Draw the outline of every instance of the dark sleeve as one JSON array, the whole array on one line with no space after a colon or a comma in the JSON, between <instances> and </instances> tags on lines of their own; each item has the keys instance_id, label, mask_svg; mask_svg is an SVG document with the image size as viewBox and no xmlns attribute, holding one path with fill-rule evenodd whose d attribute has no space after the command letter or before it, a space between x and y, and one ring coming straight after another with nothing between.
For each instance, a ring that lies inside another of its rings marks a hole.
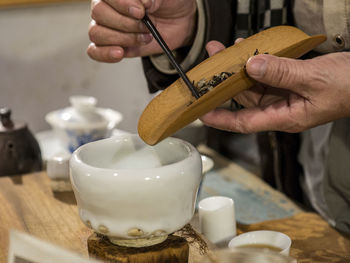
<instances>
[{"instance_id":1,"label":"dark sleeve","mask_svg":"<svg viewBox=\"0 0 350 263\"><path fill-rule=\"evenodd\" d=\"M196 61L189 67L192 68L208 57L205 48L206 43L212 40L216 40L221 42L226 46L232 45L234 41L234 30L236 7L236 0L203 0L206 21L205 30L205 38L202 50ZM180 77L176 74L165 74L157 70L153 65L149 57L143 57L142 60L143 67L147 82L150 93L153 93L166 88L172 83ZM188 52L189 48L184 48L179 51L183 53Z\"/></svg>"}]
</instances>

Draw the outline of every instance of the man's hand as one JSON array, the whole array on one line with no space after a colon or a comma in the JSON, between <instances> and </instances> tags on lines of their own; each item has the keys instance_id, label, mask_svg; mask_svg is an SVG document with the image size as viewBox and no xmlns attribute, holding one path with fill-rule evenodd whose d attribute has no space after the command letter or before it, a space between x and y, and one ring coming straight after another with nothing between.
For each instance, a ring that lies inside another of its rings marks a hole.
<instances>
[{"instance_id":1,"label":"man's hand","mask_svg":"<svg viewBox=\"0 0 350 263\"><path fill-rule=\"evenodd\" d=\"M161 49L141 20L147 11L149 16L171 49L175 49L187 45L192 38L195 30L196 20L196 4L195 0L92 0L91 11L92 20L89 29L89 36L92 43L89 46L87 52L90 57L98 61L107 62L118 62L127 57L145 56L157 53L162 53Z\"/></svg>"},{"instance_id":2,"label":"man's hand","mask_svg":"<svg viewBox=\"0 0 350 263\"><path fill-rule=\"evenodd\" d=\"M246 64L247 73L259 83L252 88L238 94L234 99L247 108L235 112L219 109L209 112L200 119L207 125L229 131L244 133L249 133L261 131L274 130L289 132L298 132L341 118L350 116L350 52L334 53L307 60L301 60L281 58L270 55L258 55L250 58ZM210 42L207 46L208 54L213 55L224 48L219 42Z\"/></svg>"}]
</instances>

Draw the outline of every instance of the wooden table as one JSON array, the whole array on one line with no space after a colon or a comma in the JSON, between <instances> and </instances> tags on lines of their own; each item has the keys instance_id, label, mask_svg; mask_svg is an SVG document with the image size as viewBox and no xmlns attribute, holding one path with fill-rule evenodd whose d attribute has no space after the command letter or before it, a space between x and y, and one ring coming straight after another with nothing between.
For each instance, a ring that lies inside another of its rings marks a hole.
<instances>
[{"instance_id":1,"label":"wooden table","mask_svg":"<svg viewBox=\"0 0 350 263\"><path fill-rule=\"evenodd\" d=\"M87 239L92 232L80 221L73 193L52 193L49 179L43 171L42 173L33 174L15 177L0 177L0 262L6 262L7 257L9 229L15 229L29 233L37 237L81 254L87 255ZM238 233L254 230L267 229L281 231L290 236L293 241L291 252L291 256L295 257L300 263L315 262L350 262L350 241L332 228L316 214L302 212L297 206L293 205L293 213L289 217L272 220L262 221L257 217L259 222L247 224L238 223ZM242 185L259 196L273 196L269 198L265 197L264 202L274 202L283 207L287 207L287 211L292 207L289 200L265 185L252 175L233 164L224 165L224 169L214 175L223 174L223 181L238 183L243 180ZM245 173L245 180L239 178L231 177L228 170L231 165L233 170ZM243 184L247 179L252 184L261 185L249 187ZM211 189L211 184L203 183L203 188ZM214 194L222 194L215 189ZM218 171L218 167L212 171ZM286 201L280 202L280 198ZM237 210L237 218L240 215Z\"/></svg>"},{"instance_id":2,"label":"wooden table","mask_svg":"<svg viewBox=\"0 0 350 263\"><path fill-rule=\"evenodd\" d=\"M302 212L300 208L282 193L274 189L264 182L259 178L239 165L223 157L213 150L201 144L198 148L200 152L212 158L215 165L213 169L205 174L198 200L200 200L208 196L219 195L230 197L235 201L236 219L238 223L245 224L253 224L269 220L280 219L290 217Z\"/></svg>"}]
</instances>

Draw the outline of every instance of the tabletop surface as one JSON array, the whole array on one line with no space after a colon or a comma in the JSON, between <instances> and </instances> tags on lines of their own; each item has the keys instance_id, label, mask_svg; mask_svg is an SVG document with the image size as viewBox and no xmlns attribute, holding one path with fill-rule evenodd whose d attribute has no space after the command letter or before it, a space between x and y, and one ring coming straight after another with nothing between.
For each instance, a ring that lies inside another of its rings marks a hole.
<instances>
[{"instance_id":1,"label":"tabletop surface","mask_svg":"<svg viewBox=\"0 0 350 263\"><path fill-rule=\"evenodd\" d=\"M231 197L235 203L236 219L238 223L245 224L252 224L270 220L279 219L289 217L301 212L302 210L282 193L274 189L264 182L258 177L237 164L223 157L204 145L200 145L198 148L201 153L210 157L214 160L214 168L205 174L198 199L200 200L206 197L217 195L221 195Z\"/></svg>"},{"instance_id":2,"label":"tabletop surface","mask_svg":"<svg viewBox=\"0 0 350 263\"><path fill-rule=\"evenodd\" d=\"M239 233L254 230L274 230L283 232L290 236L292 240L291 256L295 257L300 262L350 262L350 241L332 228L316 214L303 212L282 194L275 191L266 185L259 179L240 167L221 158L220 160L215 159L216 166L212 172L207 174L205 180L212 180L203 183L201 197L208 195L224 194L231 195L231 191L236 192L232 195L235 199L236 213L239 223L237 227ZM16 229L33 235L54 244L87 256L87 239L93 232L81 222L78 213L74 196L72 192L58 193L53 193L50 187L50 181L45 172L21 176L11 177L0 177L0 262L6 262L8 250L8 237L10 229ZM207 149L199 149L210 155L215 153ZM270 211L265 213L263 208L257 210L257 206L264 206ZM241 185L227 187L223 182ZM247 212L243 214L245 205ZM219 180L211 179L218 176ZM256 209L255 216L252 210ZM260 212L264 215L256 215Z\"/></svg>"}]
</instances>

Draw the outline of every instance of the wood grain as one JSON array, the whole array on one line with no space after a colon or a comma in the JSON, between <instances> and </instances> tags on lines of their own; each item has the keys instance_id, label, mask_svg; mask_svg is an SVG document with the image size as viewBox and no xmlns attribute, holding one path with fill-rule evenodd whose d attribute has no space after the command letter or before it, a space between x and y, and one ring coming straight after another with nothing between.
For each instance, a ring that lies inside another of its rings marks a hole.
<instances>
[{"instance_id":1,"label":"wood grain","mask_svg":"<svg viewBox=\"0 0 350 263\"><path fill-rule=\"evenodd\" d=\"M79 217L75 199L73 192L69 192L53 193L50 187L50 181L45 172L13 177L0 177L0 262L7 262L9 230L14 229L31 234L41 239L83 255L88 256L87 240L93 231L84 225L81 221ZM193 262L193 259L201 256L208 249L207 245L200 235L193 230L189 224L182 229L173 234L185 238L189 245L190 253L189 262Z\"/></svg>"},{"instance_id":2,"label":"wood grain","mask_svg":"<svg viewBox=\"0 0 350 263\"><path fill-rule=\"evenodd\" d=\"M66 192L55 194L51 191L49 179L44 172L29 175L13 177L0 177L0 262L7 262L8 240L9 229L15 229L28 233L54 244L87 256L88 252L87 243L88 238L93 232L82 223L79 218L74 196L72 192ZM256 230L274 230L284 232L292 238L291 255L297 259L299 263L319 262L342 263L349 262L350 256L350 240L335 230L319 216L313 213L300 213L291 218L275 220L249 225L238 225L238 233ZM186 239L190 248L189 262L194 262L214 246L204 239L188 225L174 234Z\"/></svg>"},{"instance_id":3,"label":"wood grain","mask_svg":"<svg viewBox=\"0 0 350 263\"><path fill-rule=\"evenodd\" d=\"M204 78L207 80L211 79L214 75L223 72L234 72L236 73L210 91L196 100L181 79L179 79L152 100L147 106L141 116L138 123L138 132L141 138L148 144L153 145L172 134L181 128L192 122L202 115L227 101L241 91L250 87L254 84L254 81L248 77L245 71L244 66L246 62L254 53L258 47L260 53L268 52L269 54L286 57L296 58L306 53L324 41L326 37L321 35L311 37L295 27L285 26L279 26L263 31L240 42L207 59L191 70L187 74L190 80L197 82Z\"/></svg>"},{"instance_id":4,"label":"wood grain","mask_svg":"<svg viewBox=\"0 0 350 263\"><path fill-rule=\"evenodd\" d=\"M107 238L94 233L88 240L88 248L90 256L102 261L107 261L113 263L155 263L153 262L162 263L187 263L189 256L189 246L185 238L171 235L163 242L157 245L147 247L139 248L123 247L112 244Z\"/></svg>"},{"instance_id":5,"label":"wood grain","mask_svg":"<svg viewBox=\"0 0 350 263\"><path fill-rule=\"evenodd\" d=\"M350 242L349 237L344 236L333 228L318 215L314 213L300 213L290 218L270 221L266 221L262 223L251 225L238 225L239 233L258 230L271 230L283 232L289 236L292 240L290 255L296 259L298 263L346 263L350 262Z\"/></svg>"},{"instance_id":6,"label":"wood grain","mask_svg":"<svg viewBox=\"0 0 350 263\"><path fill-rule=\"evenodd\" d=\"M0 219L1 224L0 231L1 262L5 262L7 257L7 250L2 249L8 247L8 235L10 229L15 229L32 234L37 237L70 250L72 250L82 254L87 255L87 238L93 232L80 221L74 196L72 192L64 192L54 195L50 187L50 182L45 173L38 173L19 177L4 177L0 178L0 202L1 206Z\"/></svg>"}]
</instances>

